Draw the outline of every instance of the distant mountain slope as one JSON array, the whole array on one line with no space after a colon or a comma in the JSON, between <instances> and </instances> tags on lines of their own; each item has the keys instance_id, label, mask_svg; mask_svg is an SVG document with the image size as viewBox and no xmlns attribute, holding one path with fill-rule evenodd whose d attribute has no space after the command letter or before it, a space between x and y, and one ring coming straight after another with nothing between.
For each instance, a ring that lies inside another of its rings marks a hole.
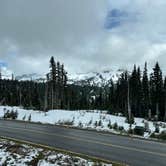
<instances>
[{"instance_id":1,"label":"distant mountain slope","mask_svg":"<svg viewBox=\"0 0 166 166\"><path fill-rule=\"evenodd\" d=\"M12 71L8 70L8 68L6 67L2 67L1 65L0 70L2 78L3 79L12 79Z\"/></svg>"},{"instance_id":2,"label":"distant mountain slope","mask_svg":"<svg viewBox=\"0 0 166 166\"><path fill-rule=\"evenodd\" d=\"M69 83L71 83L79 85L93 85L100 86L108 84L111 80L114 82L116 82L120 76L121 74L124 70L120 70L120 69L115 71L113 70L106 70L99 72L93 72L83 73L72 75L71 79L69 79Z\"/></svg>"},{"instance_id":3,"label":"distant mountain slope","mask_svg":"<svg viewBox=\"0 0 166 166\"><path fill-rule=\"evenodd\" d=\"M40 74L34 73L30 73L32 74L25 74L18 76L15 77L16 80L23 81L29 80L30 81L31 80L39 82L42 82L46 80L45 76Z\"/></svg>"},{"instance_id":4,"label":"distant mountain slope","mask_svg":"<svg viewBox=\"0 0 166 166\"><path fill-rule=\"evenodd\" d=\"M79 73L71 75L68 75L68 83L70 84L74 84L82 86L87 85L102 86L108 84L112 79L115 83L117 81L121 74L121 73L125 71L122 69L118 69L120 70L104 70L100 72L95 72ZM20 81L31 80L39 82L42 82L46 80L46 79L45 75L41 75L36 73L31 73L33 74L25 74L18 76L15 77L15 79Z\"/></svg>"}]
</instances>

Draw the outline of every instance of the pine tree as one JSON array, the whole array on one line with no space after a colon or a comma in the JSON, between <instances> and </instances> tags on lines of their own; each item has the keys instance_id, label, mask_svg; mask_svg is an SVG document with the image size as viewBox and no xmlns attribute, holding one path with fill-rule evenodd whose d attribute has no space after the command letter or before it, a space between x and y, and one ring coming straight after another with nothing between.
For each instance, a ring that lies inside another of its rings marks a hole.
<instances>
[{"instance_id":1,"label":"pine tree","mask_svg":"<svg viewBox=\"0 0 166 166\"><path fill-rule=\"evenodd\" d=\"M50 74L51 80L55 80L56 74L56 66L55 61L53 55L50 60Z\"/></svg>"},{"instance_id":2,"label":"pine tree","mask_svg":"<svg viewBox=\"0 0 166 166\"><path fill-rule=\"evenodd\" d=\"M149 83L147 69L147 62L145 62L145 66L144 69L142 82L143 96L143 109L144 113L143 116L147 118L148 117L148 113L150 104L150 100L149 96L150 98L149 94L150 96L149 91Z\"/></svg>"},{"instance_id":3,"label":"pine tree","mask_svg":"<svg viewBox=\"0 0 166 166\"><path fill-rule=\"evenodd\" d=\"M120 91L121 95L120 93L121 99L121 105L122 113L125 114L127 113L127 109L128 105L127 107L127 102L128 98L127 100L127 95L128 91L127 93L129 87L128 86L128 74L126 70L124 73L123 72L120 78L120 86L121 90Z\"/></svg>"},{"instance_id":4,"label":"pine tree","mask_svg":"<svg viewBox=\"0 0 166 166\"><path fill-rule=\"evenodd\" d=\"M36 107L34 108L40 110L41 108L40 98L39 93L38 87L37 83L34 83L33 87L34 91L33 89L34 94L33 92L32 99L31 98L32 102L33 103L31 103L33 107Z\"/></svg>"},{"instance_id":5,"label":"pine tree","mask_svg":"<svg viewBox=\"0 0 166 166\"><path fill-rule=\"evenodd\" d=\"M50 71L47 75L47 82L45 88L45 95L46 95L49 97L45 97L45 111L46 109L46 104L49 109L61 109L66 107L67 106L65 94L66 94L67 75L67 73L64 69L64 65L61 65L60 62L55 63L54 57L51 57L50 62Z\"/></svg>"},{"instance_id":6,"label":"pine tree","mask_svg":"<svg viewBox=\"0 0 166 166\"><path fill-rule=\"evenodd\" d=\"M151 91L152 89L151 95L153 96L151 96L153 100L153 115L155 115L157 121L158 120L161 118L162 106L162 93L163 87L162 72L158 63L158 61L153 69L153 73L151 75Z\"/></svg>"},{"instance_id":7,"label":"pine tree","mask_svg":"<svg viewBox=\"0 0 166 166\"><path fill-rule=\"evenodd\" d=\"M131 76L129 80L130 90L130 97L131 111L135 117L136 115L137 117L137 95L138 93L137 88L138 84L137 79L137 72L136 65L134 65L134 68L132 72Z\"/></svg>"},{"instance_id":8,"label":"pine tree","mask_svg":"<svg viewBox=\"0 0 166 166\"><path fill-rule=\"evenodd\" d=\"M142 85L141 78L141 74L140 67L138 67L137 70L137 87L136 88L137 94L136 99L137 97L136 101L137 99L137 103L136 116L139 117L144 117L144 114L142 109L143 103L143 99L142 101L143 97Z\"/></svg>"},{"instance_id":9,"label":"pine tree","mask_svg":"<svg viewBox=\"0 0 166 166\"><path fill-rule=\"evenodd\" d=\"M103 107L103 98L102 89L100 89L100 93L98 98L99 108L100 109L104 108Z\"/></svg>"},{"instance_id":10,"label":"pine tree","mask_svg":"<svg viewBox=\"0 0 166 166\"><path fill-rule=\"evenodd\" d=\"M108 95L108 105L107 105L110 112L114 111L115 103L115 89L114 85L115 87L113 80L111 79L109 90Z\"/></svg>"}]
</instances>

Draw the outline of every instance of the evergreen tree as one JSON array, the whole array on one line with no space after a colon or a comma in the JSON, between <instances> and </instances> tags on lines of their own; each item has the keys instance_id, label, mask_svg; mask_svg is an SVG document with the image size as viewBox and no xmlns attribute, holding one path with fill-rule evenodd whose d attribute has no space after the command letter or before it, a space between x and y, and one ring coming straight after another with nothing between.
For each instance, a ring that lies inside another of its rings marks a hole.
<instances>
[{"instance_id":1,"label":"evergreen tree","mask_svg":"<svg viewBox=\"0 0 166 166\"><path fill-rule=\"evenodd\" d=\"M145 65L143 75L142 83L143 97L143 109L144 113L143 116L147 118L148 116L149 108L150 104L150 100L149 96L150 98L149 94L150 96L149 92L150 94L149 89L149 83L147 69L147 62L145 62Z\"/></svg>"},{"instance_id":2,"label":"evergreen tree","mask_svg":"<svg viewBox=\"0 0 166 166\"><path fill-rule=\"evenodd\" d=\"M34 107L39 110L43 108L41 108L41 103L39 93L38 87L37 83L34 83L34 87L33 88L34 90L34 94L32 96L32 103L31 103L33 107Z\"/></svg>"},{"instance_id":3,"label":"evergreen tree","mask_svg":"<svg viewBox=\"0 0 166 166\"><path fill-rule=\"evenodd\" d=\"M137 70L137 87L136 88L137 94L136 99L137 97L136 101L137 99L137 103L136 116L139 117L144 117L144 113L142 109L143 103L143 94L142 87L141 78L141 74L140 67L138 67Z\"/></svg>"},{"instance_id":4,"label":"evergreen tree","mask_svg":"<svg viewBox=\"0 0 166 166\"><path fill-rule=\"evenodd\" d=\"M143 117L142 104L143 106L142 102L143 103L142 99L143 95L142 91L141 74L140 67L136 68L136 65L134 65L134 68L132 72L131 76L129 80L130 88L130 101L132 114L137 117Z\"/></svg>"},{"instance_id":5,"label":"evergreen tree","mask_svg":"<svg viewBox=\"0 0 166 166\"><path fill-rule=\"evenodd\" d=\"M151 75L151 96L153 101L151 102L153 103L152 106L153 110L152 108L152 114L155 115L156 119L157 120L161 119L162 105L162 99L163 87L162 72L158 63L158 61L153 69L153 73Z\"/></svg>"},{"instance_id":6,"label":"evergreen tree","mask_svg":"<svg viewBox=\"0 0 166 166\"><path fill-rule=\"evenodd\" d=\"M109 90L108 97L108 103L107 107L108 105L107 109L108 108L110 112L113 111L114 111L115 105L115 86L113 80L111 79Z\"/></svg>"},{"instance_id":7,"label":"evergreen tree","mask_svg":"<svg viewBox=\"0 0 166 166\"><path fill-rule=\"evenodd\" d=\"M135 117L136 115L137 117L137 96L138 92L137 89L138 85L137 78L137 72L136 65L134 65L134 68L132 72L131 76L129 80L129 83L130 87L129 85L130 89L130 99L131 111Z\"/></svg>"},{"instance_id":8,"label":"evergreen tree","mask_svg":"<svg viewBox=\"0 0 166 166\"><path fill-rule=\"evenodd\" d=\"M66 107L67 103L65 103L66 101L65 94L66 94L65 90L66 92L67 73L64 69L64 65L61 65L60 62L55 63L54 58L55 57L51 57L50 62L50 71L47 75L47 81L45 91L45 95L47 95L47 97L45 97L45 104L50 109L61 109ZM46 106L45 106L45 110L46 110Z\"/></svg>"},{"instance_id":9,"label":"evergreen tree","mask_svg":"<svg viewBox=\"0 0 166 166\"><path fill-rule=\"evenodd\" d=\"M56 66L55 61L53 55L50 60L50 76L52 80L55 80L56 78L55 79L56 75Z\"/></svg>"}]
</instances>

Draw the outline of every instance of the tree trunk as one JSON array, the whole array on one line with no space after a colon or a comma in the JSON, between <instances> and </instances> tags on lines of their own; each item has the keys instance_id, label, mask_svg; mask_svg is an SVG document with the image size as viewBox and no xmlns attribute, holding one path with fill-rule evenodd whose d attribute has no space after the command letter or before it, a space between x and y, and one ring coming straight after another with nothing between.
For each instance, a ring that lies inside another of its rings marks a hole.
<instances>
[{"instance_id":1,"label":"tree trunk","mask_svg":"<svg viewBox=\"0 0 166 166\"><path fill-rule=\"evenodd\" d=\"M156 119L158 122L159 116L159 104L157 102L156 107Z\"/></svg>"}]
</instances>

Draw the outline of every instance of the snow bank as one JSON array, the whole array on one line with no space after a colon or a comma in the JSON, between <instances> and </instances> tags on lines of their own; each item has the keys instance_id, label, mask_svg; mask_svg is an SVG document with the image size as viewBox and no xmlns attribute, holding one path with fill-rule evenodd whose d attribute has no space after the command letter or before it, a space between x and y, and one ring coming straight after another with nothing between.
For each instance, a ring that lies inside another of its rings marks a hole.
<instances>
[{"instance_id":1,"label":"snow bank","mask_svg":"<svg viewBox=\"0 0 166 166\"><path fill-rule=\"evenodd\" d=\"M81 110L76 111L62 110L51 110L46 113L45 113L41 111L28 110L22 109L18 107L0 106L0 117L3 117L4 113L8 110L10 111L13 110L18 112L18 116L17 119L19 120L23 120L28 121L30 115L31 117L31 121L34 122L39 122L45 124L53 124L66 125L70 125L74 127L87 128L96 129L94 130L102 131L106 131L114 133L118 133L127 132L130 128L129 124L125 122L126 118L125 117L106 114L106 112L98 111L99 110L91 111ZM135 122L132 126L132 130L136 126L145 126L145 122L149 129L149 132L145 133L144 137L149 138L150 134L154 132L156 128L154 122L145 120L146 119L140 118L134 118ZM161 132L166 130L166 123L160 122L158 122L159 126L159 130L160 134Z\"/></svg>"}]
</instances>

